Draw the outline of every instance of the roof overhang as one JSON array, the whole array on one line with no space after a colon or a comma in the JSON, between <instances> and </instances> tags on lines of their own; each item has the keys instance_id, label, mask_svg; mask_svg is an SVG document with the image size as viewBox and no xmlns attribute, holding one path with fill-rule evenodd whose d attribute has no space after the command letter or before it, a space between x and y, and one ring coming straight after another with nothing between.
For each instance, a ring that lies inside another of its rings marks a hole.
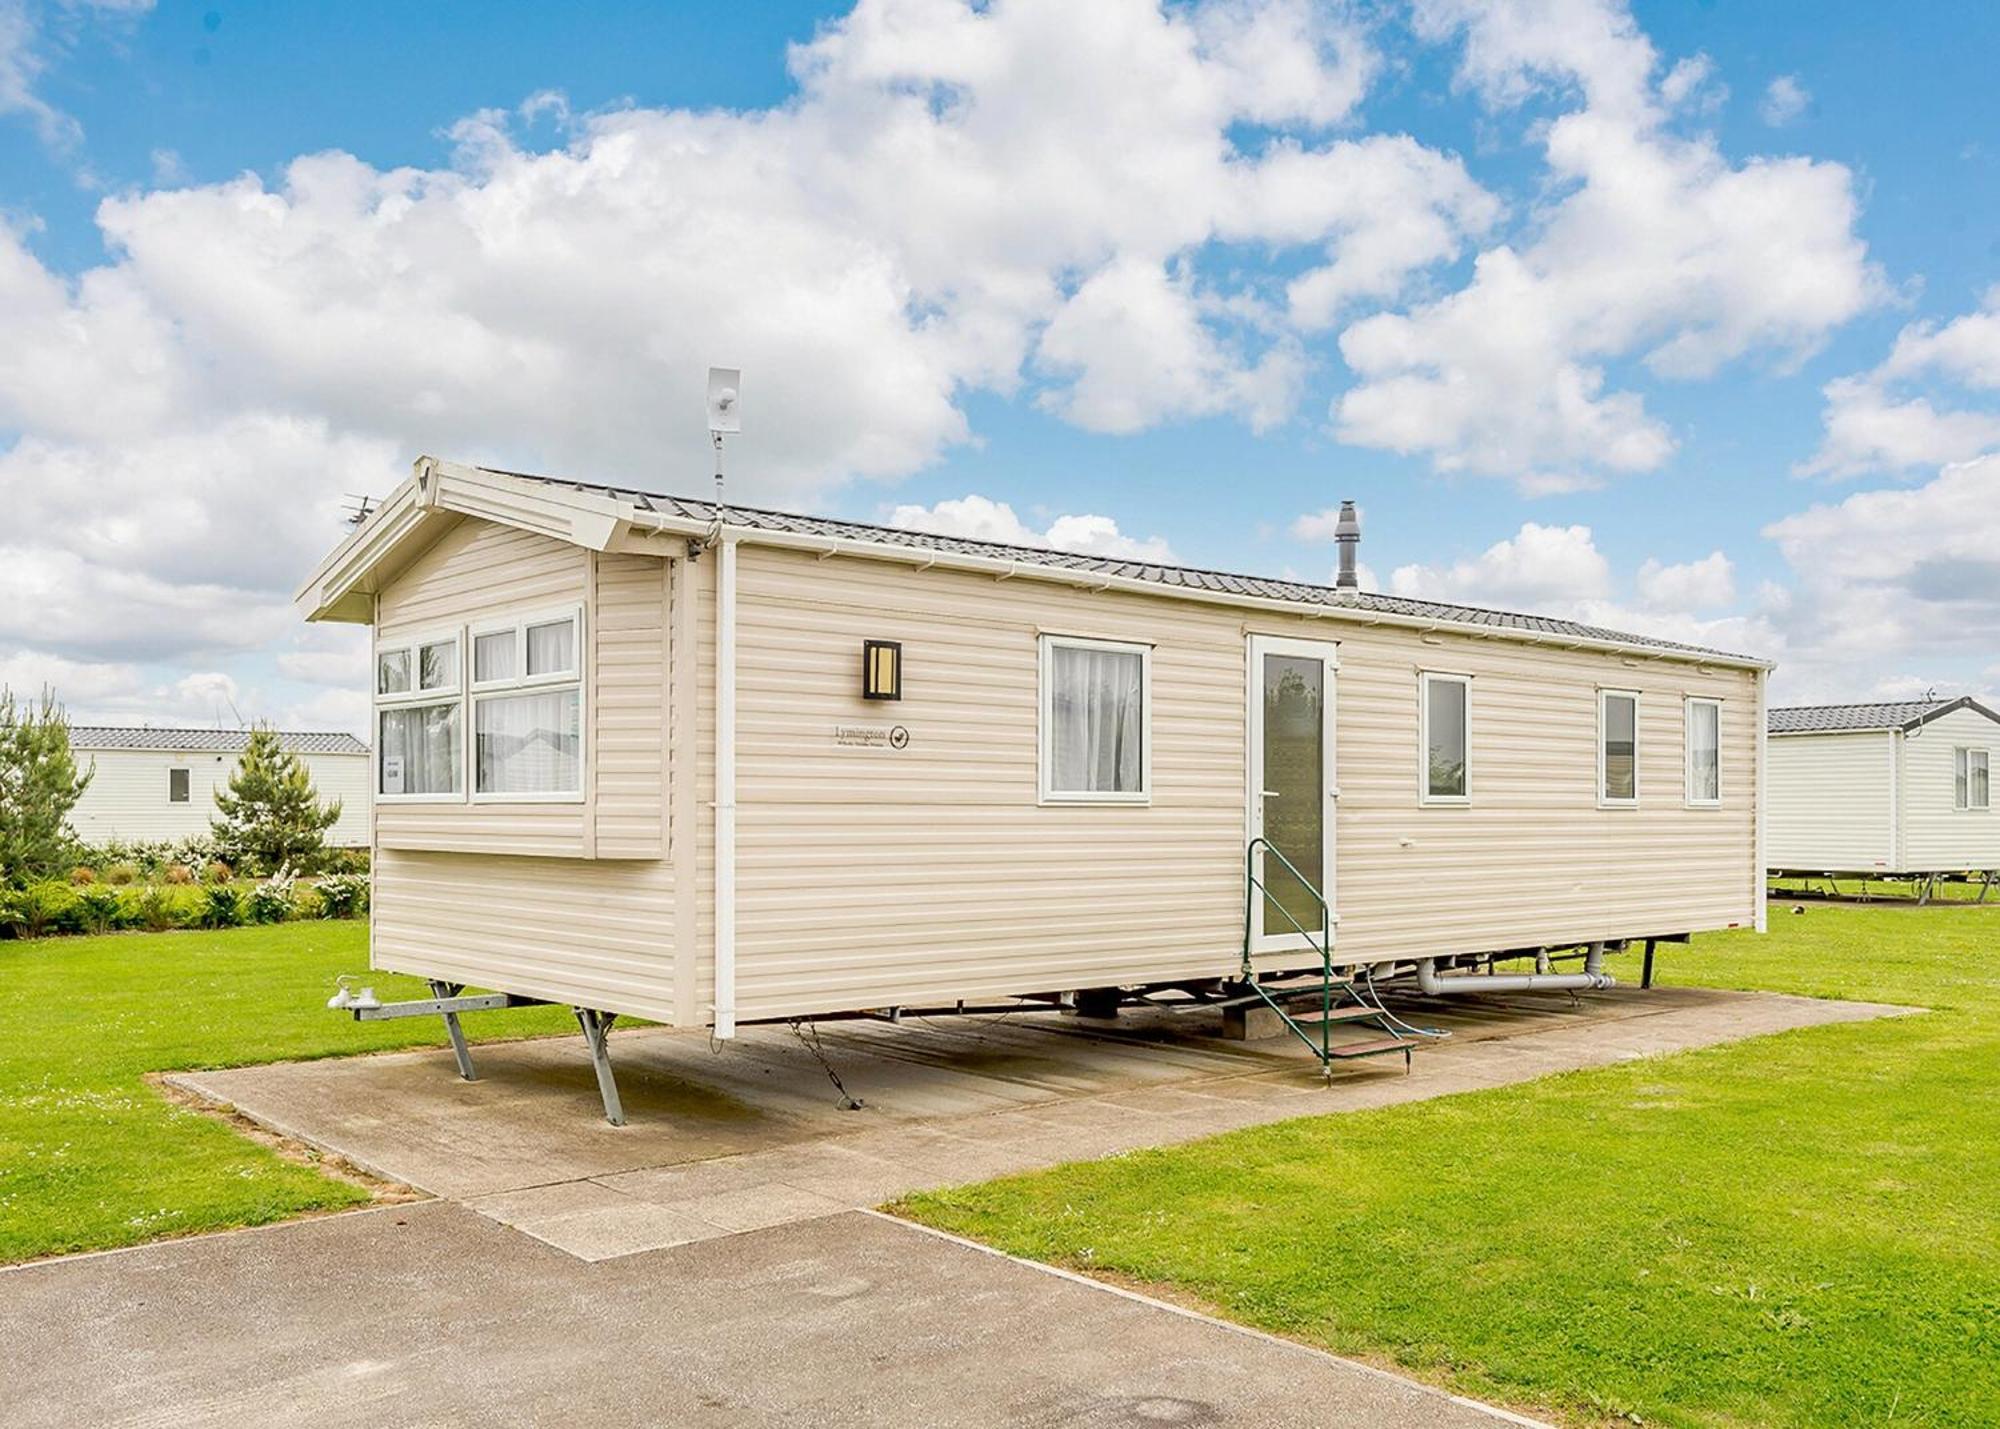
<instances>
[{"instance_id":1,"label":"roof overhang","mask_svg":"<svg viewBox=\"0 0 2000 1429\"><path fill-rule=\"evenodd\" d=\"M1774 662L1746 656L1668 647L1641 641L1544 631L1230 592L935 548L710 521L643 508L616 495L424 457L415 462L413 475L326 558L294 599L306 620L372 621L374 595L451 526L467 516L528 530L591 549L671 557L687 553L687 542L722 540L909 565L915 569L941 568L1244 609L1342 623L1616 655L1630 662L1657 661L1700 667L1769 671Z\"/></svg>"},{"instance_id":2,"label":"roof overhang","mask_svg":"<svg viewBox=\"0 0 2000 1429\"><path fill-rule=\"evenodd\" d=\"M472 517L527 530L590 549L607 550L635 513L630 505L602 495L535 482L424 456L415 463L412 476L398 487L324 559L294 597L295 606L306 620L366 623L373 619L375 595L415 558L464 517Z\"/></svg>"},{"instance_id":3,"label":"roof overhang","mask_svg":"<svg viewBox=\"0 0 2000 1429\"><path fill-rule=\"evenodd\" d=\"M1903 732L1911 733L1936 720L1960 710L1970 710L1996 723L2000 723L2000 715L1970 696L1964 696L1938 706L1901 726Z\"/></svg>"}]
</instances>

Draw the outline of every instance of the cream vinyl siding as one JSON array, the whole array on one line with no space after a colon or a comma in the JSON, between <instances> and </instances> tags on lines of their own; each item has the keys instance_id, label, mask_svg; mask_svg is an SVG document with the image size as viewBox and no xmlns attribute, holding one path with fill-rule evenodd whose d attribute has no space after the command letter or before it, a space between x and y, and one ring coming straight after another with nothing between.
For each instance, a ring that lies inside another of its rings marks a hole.
<instances>
[{"instance_id":1,"label":"cream vinyl siding","mask_svg":"<svg viewBox=\"0 0 2000 1429\"><path fill-rule=\"evenodd\" d=\"M1762 885L1754 854L1755 679L1747 673L1329 621L1261 616L1178 601L743 546L740 577L737 1005L743 1018L1228 973L1240 954L1246 795L1244 681L1249 631L1338 642L1338 957L1358 961L1751 924ZM1037 650L1041 633L1153 642L1150 807L1036 805ZM1470 807L1418 806L1418 666L1463 670L1474 677L1471 756L1480 784ZM1597 686L1640 690L1640 808L1596 808ZM1682 699L1691 692L1722 699L1723 799L1718 809L1682 808ZM858 660L864 637L903 642L905 699L885 706L860 699ZM904 725L908 748L836 746L835 724Z\"/></svg>"},{"instance_id":2,"label":"cream vinyl siding","mask_svg":"<svg viewBox=\"0 0 2000 1429\"><path fill-rule=\"evenodd\" d=\"M1897 865L1896 833L1897 735L1888 730L1830 734L1774 735L1767 740L1768 807L1766 860L1771 868L1812 872L1894 870ZM1945 804L1950 804L1949 766L1947 762Z\"/></svg>"},{"instance_id":3,"label":"cream vinyl siding","mask_svg":"<svg viewBox=\"0 0 2000 1429\"><path fill-rule=\"evenodd\" d=\"M590 791L596 858L660 858L666 855L668 815L667 742L672 705L668 662L669 564L655 557L629 555L598 555L593 562L595 589L587 639L586 716L592 735L586 751L586 786Z\"/></svg>"},{"instance_id":4,"label":"cream vinyl siding","mask_svg":"<svg viewBox=\"0 0 2000 1429\"><path fill-rule=\"evenodd\" d=\"M2000 869L2000 808L1962 810L1955 808L1954 750L1960 748L1989 749L1989 770L2000 770L2000 725L1971 709L1959 709L1901 737L1903 871L1918 873Z\"/></svg>"},{"instance_id":5,"label":"cream vinyl siding","mask_svg":"<svg viewBox=\"0 0 2000 1429\"><path fill-rule=\"evenodd\" d=\"M217 813L213 793L226 786L240 756L234 753L125 750L79 751L75 754L80 767L96 766L94 776L72 813L71 822L78 836L90 844L108 840L149 841L207 835ZM329 845L365 848L369 842L371 755L301 754L321 800L340 799L343 813L325 836ZM189 772L189 799L185 804L168 801L169 769L184 768Z\"/></svg>"}]
</instances>

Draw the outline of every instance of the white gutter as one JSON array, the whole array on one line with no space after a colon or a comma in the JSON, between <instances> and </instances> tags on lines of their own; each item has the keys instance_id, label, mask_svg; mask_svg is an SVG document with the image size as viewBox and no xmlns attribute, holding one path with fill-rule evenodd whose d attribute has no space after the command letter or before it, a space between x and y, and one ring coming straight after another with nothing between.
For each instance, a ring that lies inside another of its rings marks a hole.
<instances>
[{"instance_id":1,"label":"white gutter","mask_svg":"<svg viewBox=\"0 0 2000 1429\"><path fill-rule=\"evenodd\" d=\"M736 920L736 537L725 532L717 543L716 672L714 938L714 1036L732 1039L736 1029L735 941Z\"/></svg>"},{"instance_id":2,"label":"white gutter","mask_svg":"<svg viewBox=\"0 0 2000 1429\"><path fill-rule=\"evenodd\" d=\"M1768 870L1766 848L1768 765L1768 668L1758 671L1756 678L1756 773L1755 777L1753 918L1755 931L1761 934L1768 931Z\"/></svg>"},{"instance_id":3,"label":"white gutter","mask_svg":"<svg viewBox=\"0 0 2000 1429\"><path fill-rule=\"evenodd\" d=\"M725 526L723 538L804 551L823 558L836 555L909 564L920 569L937 566L1003 577L1186 600L1296 616L1309 616L1554 646L1558 648L1601 651L1680 663L1768 671L1774 662L1721 654L1698 653L1632 642L1541 632L1516 627L1444 620L1434 616L1408 616L1390 612L1237 594L1192 586L1180 586L1094 571L1081 571L947 551L740 526ZM715 524L633 508L632 524L639 529L700 539L716 534Z\"/></svg>"}]
</instances>

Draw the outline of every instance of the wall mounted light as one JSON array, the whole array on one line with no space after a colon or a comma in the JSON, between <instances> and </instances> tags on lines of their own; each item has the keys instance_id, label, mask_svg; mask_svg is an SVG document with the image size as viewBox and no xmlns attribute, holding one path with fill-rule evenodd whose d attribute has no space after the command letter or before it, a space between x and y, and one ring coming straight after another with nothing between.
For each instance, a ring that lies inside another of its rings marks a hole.
<instances>
[{"instance_id":1,"label":"wall mounted light","mask_svg":"<svg viewBox=\"0 0 2000 1429\"><path fill-rule=\"evenodd\" d=\"M902 647L899 641L864 640L863 644L862 697L868 700L900 700L902 696Z\"/></svg>"}]
</instances>

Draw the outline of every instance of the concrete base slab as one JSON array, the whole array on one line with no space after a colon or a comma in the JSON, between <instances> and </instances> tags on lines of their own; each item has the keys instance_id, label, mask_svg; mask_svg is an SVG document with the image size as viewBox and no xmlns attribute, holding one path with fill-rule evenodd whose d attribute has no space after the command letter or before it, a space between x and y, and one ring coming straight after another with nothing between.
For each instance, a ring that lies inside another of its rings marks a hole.
<instances>
[{"instance_id":1,"label":"concrete base slab","mask_svg":"<svg viewBox=\"0 0 2000 1429\"><path fill-rule=\"evenodd\" d=\"M642 1028L611 1040L631 1125L611 1129L598 1114L594 1081L579 1038L480 1046L481 1083L459 1082L444 1050L177 1075L174 1083L384 1176L453 1199L585 1261L614 1258L877 1205L896 1196L1310 1114L1362 1110L1800 1027L1906 1013L1907 1008L1680 987L1572 998L1562 993L1450 999L1397 1006L1412 1024L1452 1033L1419 1051L1412 1074L1384 1063L1340 1068L1330 1086L1295 1038L1259 1046L1220 1041L1181 1014L1130 1012L1112 1029L1049 1012L822 1026L820 1049L864 1108L844 1111L817 1056L787 1029L755 1028L718 1054L703 1036Z\"/></svg>"},{"instance_id":2,"label":"concrete base slab","mask_svg":"<svg viewBox=\"0 0 2000 1429\"><path fill-rule=\"evenodd\" d=\"M429 1426L481 1423L623 1426L921 1426L925 1429L1194 1425L1220 1429L1395 1426L1399 1429L1493 1429L1494 1412L1359 1365L1017 1262L880 1217L852 1212L587 1265L452 1204L431 1202L0 1270L0 1400L9 1429L148 1429Z\"/></svg>"}]
</instances>

